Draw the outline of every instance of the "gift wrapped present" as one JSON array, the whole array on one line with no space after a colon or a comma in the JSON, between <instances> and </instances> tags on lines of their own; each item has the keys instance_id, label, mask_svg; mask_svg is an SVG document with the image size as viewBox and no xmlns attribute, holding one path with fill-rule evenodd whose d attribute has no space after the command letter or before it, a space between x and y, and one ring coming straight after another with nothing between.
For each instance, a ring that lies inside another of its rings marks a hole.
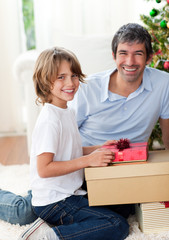
<instances>
[{"instance_id":1,"label":"gift wrapped present","mask_svg":"<svg viewBox=\"0 0 169 240\"><path fill-rule=\"evenodd\" d=\"M169 231L169 203L168 201L166 202L161 202L143 203L137 204L135 205L136 211L136 217L139 224L141 231L147 234L152 233L158 233L166 231Z\"/></svg>"},{"instance_id":2,"label":"gift wrapped present","mask_svg":"<svg viewBox=\"0 0 169 240\"><path fill-rule=\"evenodd\" d=\"M116 144L110 145L104 145L103 148L109 149L113 152L115 153L115 159L111 162L114 163L122 163L131 162L142 161L146 161L148 157L148 144L147 142L135 143L129 143L131 142L127 139L120 139Z\"/></svg>"}]
</instances>

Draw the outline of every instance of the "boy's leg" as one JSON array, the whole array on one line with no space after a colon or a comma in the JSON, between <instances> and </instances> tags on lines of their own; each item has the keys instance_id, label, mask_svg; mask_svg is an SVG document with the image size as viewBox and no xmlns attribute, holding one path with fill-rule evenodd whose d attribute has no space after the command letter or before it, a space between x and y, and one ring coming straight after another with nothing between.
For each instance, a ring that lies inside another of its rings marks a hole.
<instances>
[{"instance_id":1,"label":"boy's leg","mask_svg":"<svg viewBox=\"0 0 169 240\"><path fill-rule=\"evenodd\" d=\"M129 226L126 219L110 210L106 208L98 207L88 207L88 201L85 197L81 196L71 196L65 200L54 204L49 205L45 207L36 207L35 210L38 216L54 226L53 229L58 237L61 239L72 240L84 240L88 239L97 240L111 240L109 239L118 240L122 240L126 238L129 232Z\"/></svg>"},{"instance_id":2,"label":"boy's leg","mask_svg":"<svg viewBox=\"0 0 169 240\"><path fill-rule=\"evenodd\" d=\"M69 225L64 225L57 226L53 228L54 230L61 239L74 240L84 240L88 239L95 240L111 240L109 239L118 240L122 240L126 238L129 232L129 226L125 218L124 218L110 210L106 208L100 207L90 207L89 208L87 198L74 196L70 198L68 202L65 201L65 204L72 208L72 209L69 215L72 214L73 223Z\"/></svg>"},{"instance_id":3,"label":"boy's leg","mask_svg":"<svg viewBox=\"0 0 169 240\"><path fill-rule=\"evenodd\" d=\"M59 239L51 227L43 220L39 218L34 222L19 236L18 240L59 240Z\"/></svg>"},{"instance_id":4,"label":"boy's leg","mask_svg":"<svg viewBox=\"0 0 169 240\"><path fill-rule=\"evenodd\" d=\"M31 204L31 200L32 196L31 191L28 191L28 195L24 197L20 196L8 191L2 190L0 190L0 219L1 219L8 222L12 224L18 224L22 225L29 224L37 219L37 217L33 212Z\"/></svg>"}]
</instances>

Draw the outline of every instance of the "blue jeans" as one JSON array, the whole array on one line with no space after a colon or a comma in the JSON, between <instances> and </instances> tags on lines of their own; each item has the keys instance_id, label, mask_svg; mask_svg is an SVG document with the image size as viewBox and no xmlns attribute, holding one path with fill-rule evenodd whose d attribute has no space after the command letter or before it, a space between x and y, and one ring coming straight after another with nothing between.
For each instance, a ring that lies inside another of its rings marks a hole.
<instances>
[{"instance_id":1,"label":"blue jeans","mask_svg":"<svg viewBox=\"0 0 169 240\"><path fill-rule=\"evenodd\" d=\"M83 196L72 196L59 202L45 206L39 207L33 207L36 215L43 219L50 224L51 224L54 231L59 238L63 240L106 240L120 240L124 239L128 236L129 230L129 226L125 218L104 207L89 207L87 199Z\"/></svg>"},{"instance_id":2,"label":"blue jeans","mask_svg":"<svg viewBox=\"0 0 169 240\"><path fill-rule=\"evenodd\" d=\"M8 191L0 190L0 219L1 219L10 223L14 224L18 224L23 225L28 224L36 220L38 218L37 217L34 213L32 208L31 201L32 196L31 191L28 191L28 195L24 197L15 194Z\"/></svg>"}]
</instances>

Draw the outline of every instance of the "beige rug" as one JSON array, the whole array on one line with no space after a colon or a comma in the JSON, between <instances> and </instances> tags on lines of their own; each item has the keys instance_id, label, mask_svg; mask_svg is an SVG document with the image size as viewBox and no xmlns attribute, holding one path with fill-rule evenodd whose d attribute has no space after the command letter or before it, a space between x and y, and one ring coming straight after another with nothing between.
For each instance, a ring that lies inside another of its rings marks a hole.
<instances>
[{"instance_id":1,"label":"beige rug","mask_svg":"<svg viewBox=\"0 0 169 240\"><path fill-rule=\"evenodd\" d=\"M25 164L24 165L20 165L4 166L0 164L0 188L8 190L24 196L29 188L29 165ZM133 216L128 219L130 226L130 233L126 240L169 240L169 232L165 232L158 234L147 234L149 235L144 234L139 230L137 220L136 222L135 216ZM27 226L23 226L15 225L10 224L1 220L0 221L0 240L17 240L19 235L27 228Z\"/></svg>"}]
</instances>

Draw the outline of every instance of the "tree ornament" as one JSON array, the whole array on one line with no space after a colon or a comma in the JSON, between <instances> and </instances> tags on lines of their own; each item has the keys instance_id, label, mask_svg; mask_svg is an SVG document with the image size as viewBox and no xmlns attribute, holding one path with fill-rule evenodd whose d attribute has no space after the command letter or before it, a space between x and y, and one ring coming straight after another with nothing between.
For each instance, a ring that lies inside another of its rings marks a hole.
<instances>
[{"instance_id":1,"label":"tree ornament","mask_svg":"<svg viewBox=\"0 0 169 240\"><path fill-rule=\"evenodd\" d=\"M168 13L169 13L169 6L167 4L164 10Z\"/></svg>"},{"instance_id":2,"label":"tree ornament","mask_svg":"<svg viewBox=\"0 0 169 240\"><path fill-rule=\"evenodd\" d=\"M157 3L160 3L162 1L160 0L156 0Z\"/></svg>"},{"instance_id":3,"label":"tree ornament","mask_svg":"<svg viewBox=\"0 0 169 240\"><path fill-rule=\"evenodd\" d=\"M152 9L150 12L150 16L153 17L157 15L158 13L159 12L155 9Z\"/></svg>"},{"instance_id":4,"label":"tree ornament","mask_svg":"<svg viewBox=\"0 0 169 240\"><path fill-rule=\"evenodd\" d=\"M165 61L164 64L164 69L169 70L169 61Z\"/></svg>"},{"instance_id":5,"label":"tree ornament","mask_svg":"<svg viewBox=\"0 0 169 240\"><path fill-rule=\"evenodd\" d=\"M169 21L167 24L167 28L169 28Z\"/></svg>"},{"instance_id":6,"label":"tree ornament","mask_svg":"<svg viewBox=\"0 0 169 240\"><path fill-rule=\"evenodd\" d=\"M167 27L167 23L166 20L162 20L160 23L161 28L166 28Z\"/></svg>"},{"instance_id":7,"label":"tree ornament","mask_svg":"<svg viewBox=\"0 0 169 240\"><path fill-rule=\"evenodd\" d=\"M156 53L155 51L155 55L162 55L162 52L160 48Z\"/></svg>"}]
</instances>

